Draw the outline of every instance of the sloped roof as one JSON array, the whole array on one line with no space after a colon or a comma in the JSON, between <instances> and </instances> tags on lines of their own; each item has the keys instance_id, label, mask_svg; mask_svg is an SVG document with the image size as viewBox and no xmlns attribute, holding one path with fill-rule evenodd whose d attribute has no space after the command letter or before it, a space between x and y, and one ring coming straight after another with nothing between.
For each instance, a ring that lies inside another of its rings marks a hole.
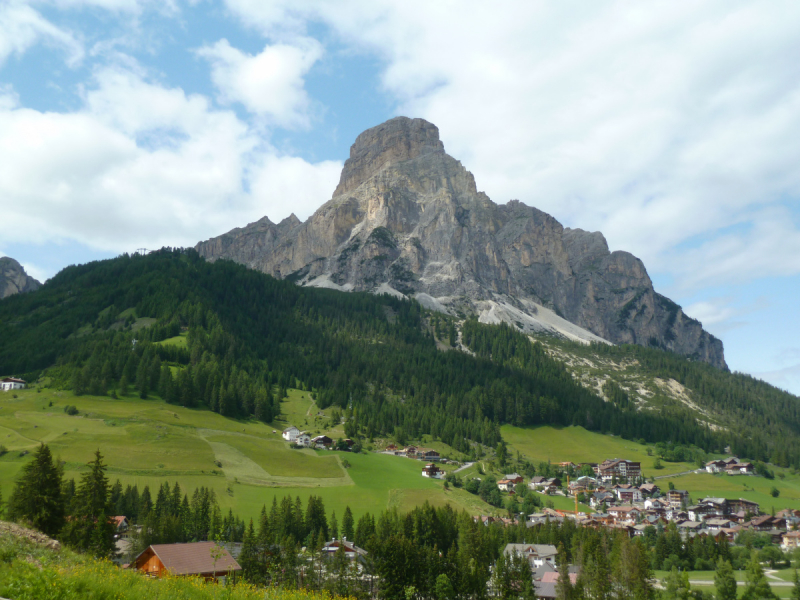
<instances>
[{"instance_id":1,"label":"sloped roof","mask_svg":"<svg viewBox=\"0 0 800 600\"><path fill-rule=\"evenodd\" d=\"M213 573L221 573L241 570L241 567L225 548L212 541L180 544L156 544L149 547L155 553L166 569L170 570L174 575L187 575ZM216 548L219 552L219 557L215 562L211 551ZM138 558L133 562L138 562Z\"/></svg>"}]
</instances>

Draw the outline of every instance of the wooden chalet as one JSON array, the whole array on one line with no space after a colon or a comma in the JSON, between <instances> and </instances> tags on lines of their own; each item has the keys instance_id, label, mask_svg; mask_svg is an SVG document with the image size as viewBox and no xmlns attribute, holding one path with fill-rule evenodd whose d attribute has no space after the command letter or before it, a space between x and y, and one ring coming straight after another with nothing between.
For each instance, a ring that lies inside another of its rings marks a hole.
<instances>
[{"instance_id":1,"label":"wooden chalet","mask_svg":"<svg viewBox=\"0 0 800 600\"><path fill-rule=\"evenodd\" d=\"M148 547L134 559L129 568L133 568L151 577L164 577L168 571L172 576L195 576L210 580L229 575L241 570L241 567L225 548L212 541L180 544L155 544Z\"/></svg>"}]
</instances>

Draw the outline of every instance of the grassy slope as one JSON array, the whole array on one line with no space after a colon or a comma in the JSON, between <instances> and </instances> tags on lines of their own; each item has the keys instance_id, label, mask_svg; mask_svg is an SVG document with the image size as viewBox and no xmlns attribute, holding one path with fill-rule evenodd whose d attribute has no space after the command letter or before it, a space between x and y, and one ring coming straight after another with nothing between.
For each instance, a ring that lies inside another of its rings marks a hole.
<instances>
[{"instance_id":1,"label":"grassy slope","mask_svg":"<svg viewBox=\"0 0 800 600\"><path fill-rule=\"evenodd\" d=\"M319 411L306 391L290 390L288 399L282 403L283 417L271 425L228 419L207 410L186 409L154 399L143 400L133 396L115 400L105 397L78 396L45 388L39 393L33 389L0 396L0 442L10 450L0 461L0 490L7 499L18 471L31 456L20 456L21 451L32 451L41 441L49 444L55 454L65 461L65 476L78 478L98 447L105 456L110 479L154 488L165 482L179 481L186 491L202 485L214 489L223 509L232 508L245 518L257 516L262 506L288 494L306 499L311 494L323 497L327 508L341 515L348 504L356 515L369 511L375 513L391 505L405 511L426 501L439 506L449 502L472 513L487 512L488 506L463 490L444 491L442 482L422 478L419 462L393 456L290 449L279 433L289 423L314 432L326 433L334 438L343 436L341 424L329 429L329 411ZM62 410L68 404L76 405L81 414L68 417ZM353 466L347 470L341 466L344 458Z\"/></svg>"},{"instance_id":2,"label":"grassy slope","mask_svg":"<svg viewBox=\"0 0 800 600\"><path fill-rule=\"evenodd\" d=\"M549 460L553 463L565 461L582 462L599 462L606 458L624 458L641 462L645 477L668 475L694 469L692 464L663 462L664 470L653 470L654 456L647 456L646 447L635 442L587 431L579 427L570 427L559 429L551 427L524 429L505 425L501 429L503 436L513 451L519 451L523 456L535 462ZM763 511L769 512L772 506L777 510L784 508L800 509L800 475L793 474L788 470L775 467L776 475L783 472L784 478L776 477L773 481L761 477L713 475L707 473L682 475L657 481L664 489L671 481L677 489L687 489L694 500L708 496L718 496L730 498L745 498L759 503ZM779 498L774 498L769 494L774 485L780 492Z\"/></svg>"}]
</instances>

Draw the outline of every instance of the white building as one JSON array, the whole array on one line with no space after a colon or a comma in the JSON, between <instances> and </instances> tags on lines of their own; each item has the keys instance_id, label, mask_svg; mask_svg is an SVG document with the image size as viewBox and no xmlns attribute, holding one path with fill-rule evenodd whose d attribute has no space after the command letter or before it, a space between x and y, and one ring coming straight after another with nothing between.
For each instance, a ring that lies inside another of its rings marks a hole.
<instances>
[{"instance_id":1,"label":"white building","mask_svg":"<svg viewBox=\"0 0 800 600\"><path fill-rule=\"evenodd\" d=\"M295 443L300 446L307 447L311 446L311 438L309 434L305 432L301 432L295 440Z\"/></svg>"},{"instance_id":2,"label":"white building","mask_svg":"<svg viewBox=\"0 0 800 600\"><path fill-rule=\"evenodd\" d=\"M293 425L282 431L282 436L284 440L291 442L295 442L297 438L301 433L299 429Z\"/></svg>"},{"instance_id":3,"label":"white building","mask_svg":"<svg viewBox=\"0 0 800 600\"><path fill-rule=\"evenodd\" d=\"M10 377L0 380L0 390L7 391L19 389L23 389L26 387L26 383L24 380Z\"/></svg>"}]
</instances>

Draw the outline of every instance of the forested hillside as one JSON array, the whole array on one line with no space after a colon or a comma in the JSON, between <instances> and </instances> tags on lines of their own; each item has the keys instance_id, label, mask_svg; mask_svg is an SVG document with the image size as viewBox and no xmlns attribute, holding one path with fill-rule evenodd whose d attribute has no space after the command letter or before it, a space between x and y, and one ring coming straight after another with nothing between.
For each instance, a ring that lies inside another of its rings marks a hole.
<instances>
[{"instance_id":1,"label":"forested hillside","mask_svg":"<svg viewBox=\"0 0 800 600\"><path fill-rule=\"evenodd\" d=\"M416 302L362 293L346 294L330 290L302 288L226 261L207 263L193 251L165 249L145 256L132 255L65 269L35 293L0 301L0 373L35 379L46 369L53 385L71 389L77 394L110 395L134 387L142 398L154 393L173 403L186 406L205 405L224 416L272 420L286 387L314 390L320 408L336 405L348 411L346 435L392 435L401 440L429 433L458 450L467 450L471 441L493 446L500 442L499 425L579 425L592 430L652 441L672 441L718 451L728 443L743 443L737 431L713 431L682 406L666 406L658 410L638 410L631 403L607 402L579 383L559 361L509 327L486 326L470 320L462 324L463 341L475 354L437 349L433 320ZM754 459L770 451L769 439L751 447ZM794 465L799 454L794 443L787 443L787 455ZM754 418L769 419L773 412L753 412Z\"/></svg>"}]
</instances>

